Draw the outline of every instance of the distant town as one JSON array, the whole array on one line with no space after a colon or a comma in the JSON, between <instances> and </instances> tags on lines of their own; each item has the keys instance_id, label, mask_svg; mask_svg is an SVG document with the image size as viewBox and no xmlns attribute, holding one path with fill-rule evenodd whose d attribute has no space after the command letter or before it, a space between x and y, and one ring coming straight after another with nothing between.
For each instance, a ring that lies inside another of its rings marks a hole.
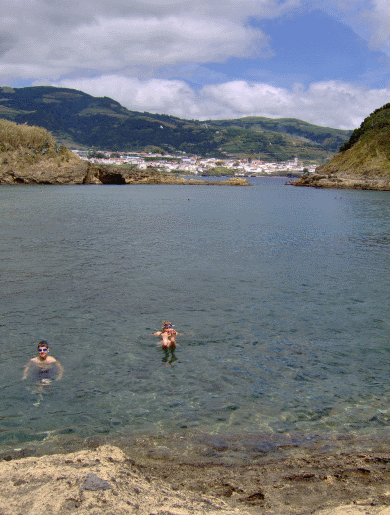
<instances>
[{"instance_id":1,"label":"distant town","mask_svg":"<svg viewBox=\"0 0 390 515\"><path fill-rule=\"evenodd\" d=\"M90 151L73 150L80 158L95 163L114 165L134 166L140 169L154 168L159 171L192 175L205 175L210 174L242 176L291 175L299 176L306 172L313 173L318 165L312 164L304 166L297 157L293 161L279 162L265 162L259 159L238 159L234 157L224 159L216 158L204 158L197 156L182 155L184 156L141 152L110 152L98 150Z\"/></svg>"}]
</instances>

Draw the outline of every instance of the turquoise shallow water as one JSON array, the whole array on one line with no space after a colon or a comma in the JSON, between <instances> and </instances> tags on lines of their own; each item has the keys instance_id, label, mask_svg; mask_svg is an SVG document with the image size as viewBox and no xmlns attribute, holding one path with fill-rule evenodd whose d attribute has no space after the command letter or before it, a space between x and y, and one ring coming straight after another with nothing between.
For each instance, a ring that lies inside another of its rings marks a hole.
<instances>
[{"instance_id":1,"label":"turquoise shallow water","mask_svg":"<svg viewBox=\"0 0 390 515\"><path fill-rule=\"evenodd\" d=\"M285 179L252 179L252 188L197 186L136 186L0 187L0 261L2 274L0 321L1 352L0 371L0 448L70 433L78 436L136 434L201 431L205 434L333 434L378 435L389 427L389 335L390 196L387 192L314 190L284 186ZM64 379L38 391L32 379L20 381L24 364L35 355L36 343L43 338L49 341L52 355L65 366ZM173 357L156 348L157 339L150 334L159 329L162 319L171 320L183 335Z\"/></svg>"}]
</instances>

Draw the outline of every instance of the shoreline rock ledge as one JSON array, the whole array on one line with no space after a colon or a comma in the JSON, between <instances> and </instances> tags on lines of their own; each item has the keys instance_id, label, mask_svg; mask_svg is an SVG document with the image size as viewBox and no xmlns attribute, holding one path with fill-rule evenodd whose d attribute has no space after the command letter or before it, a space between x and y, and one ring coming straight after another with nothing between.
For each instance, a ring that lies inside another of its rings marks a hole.
<instances>
[{"instance_id":1,"label":"shoreline rock ledge","mask_svg":"<svg viewBox=\"0 0 390 515\"><path fill-rule=\"evenodd\" d=\"M317 173L304 175L295 181L287 183L294 186L319 188L340 189L372 190L381 191L390 191L390 178L378 177L372 177L368 178L362 177L358 177L352 174L345 174L341 173L335 174L328 173L326 174Z\"/></svg>"},{"instance_id":2,"label":"shoreline rock ledge","mask_svg":"<svg viewBox=\"0 0 390 515\"><path fill-rule=\"evenodd\" d=\"M47 160L39 165L23 167L5 167L0 165L0 185L103 185L107 184L116 185L148 184L161 185L203 185L236 186L248 186L252 185L244 178L231 178L227 180L213 181L208 181L200 179L187 179L171 174L163 174L154 169L146 170L134 170L112 166L98 165L82 161L77 158L58 164Z\"/></svg>"}]
</instances>

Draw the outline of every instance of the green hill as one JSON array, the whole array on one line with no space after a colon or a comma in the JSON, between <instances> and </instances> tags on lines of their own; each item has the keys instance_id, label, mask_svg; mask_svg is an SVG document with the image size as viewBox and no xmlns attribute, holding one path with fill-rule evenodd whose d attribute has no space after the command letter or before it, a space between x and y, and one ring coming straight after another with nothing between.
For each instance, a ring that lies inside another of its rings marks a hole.
<instances>
[{"instance_id":1,"label":"green hill","mask_svg":"<svg viewBox=\"0 0 390 515\"><path fill-rule=\"evenodd\" d=\"M0 117L17 122L43 127L52 132L59 142L69 147L103 149L113 151L140 151L156 147L164 152L181 152L197 154L203 156L225 157L230 154L239 157L259 157L267 161L283 161L294 158L297 154L304 162L322 163L332 158L342 144L348 140L352 132L321 127L294 119L270 119L262 117L249 117L233 120L210 120L205 122L196 120L187 120L172 116L130 111L113 99L106 97L94 97L77 90L47 86L20 88L1 87L0 92Z\"/></svg>"},{"instance_id":2,"label":"green hill","mask_svg":"<svg viewBox=\"0 0 390 515\"><path fill-rule=\"evenodd\" d=\"M322 187L345 188L390 190L390 102L375 111L363 121L360 127L354 130L350 138L341 148L339 153L328 163L317 168L315 176L308 176L298 180L295 185Z\"/></svg>"}]
</instances>

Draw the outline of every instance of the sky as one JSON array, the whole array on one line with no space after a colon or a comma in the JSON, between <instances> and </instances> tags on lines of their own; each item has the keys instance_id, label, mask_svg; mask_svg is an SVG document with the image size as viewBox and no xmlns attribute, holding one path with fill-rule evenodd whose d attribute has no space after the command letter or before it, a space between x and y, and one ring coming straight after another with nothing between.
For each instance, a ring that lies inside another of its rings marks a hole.
<instances>
[{"instance_id":1,"label":"sky","mask_svg":"<svg viewBox=\"0 0 390 515\"><path fill-rule=\"evenodd\" d=\"M274 118L293 117L315 124L344 129L352 129L358 126L372 111L390 101L390 0L200 0L67 0L2 0L3 14L0 18L0 82L2 86L22 87L40 85L51 85L78 89L95 96L109 96L131 110L170 114L189 119L228 119L254 115Z\"/></svg>"}]
</instances>

